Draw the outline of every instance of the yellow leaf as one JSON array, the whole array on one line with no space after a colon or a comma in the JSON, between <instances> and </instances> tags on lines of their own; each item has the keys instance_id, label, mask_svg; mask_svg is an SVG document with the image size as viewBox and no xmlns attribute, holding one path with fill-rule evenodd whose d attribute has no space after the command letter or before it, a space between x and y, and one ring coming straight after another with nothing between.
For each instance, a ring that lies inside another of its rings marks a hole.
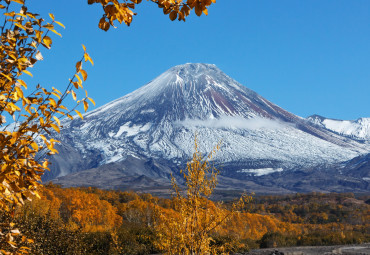
<instances>
[{"instance_id":1,"label":"yellow leaf","mask_svg":"<svg viewBox=\"0 0 370 255\"><path fill-rule=\"evenodd\" d=\"M27 30L24 26L19 23L14 23L14 25L18 27L24 29L22 30Z\"/></svg>"},{"instance_id":2,"label":"yellow leaf","mask_svg":"<svg viewBox=\"0 0 370 255\"><path fill-rule=\"evenodd\" d=\"M19 3L20 4L24 4L24 0L10 0L13 2Z\"/></svg>"},{"instance_id":3,"label":"yellow leaf","mask_svg":"<svg viewBox=\"0 0 370 255\"><path fill-rule=\"evenodd\" d=\"M61 95L63 94L57 89L53 87L52 86L53 91L54 91L60 94Z\"/></svg>"},{"instance_id":4,"label":"yellow leaf","mask_svg":"<svg viewBox=\"0 0 370 255\"><path fill-rule=\"evenodd\" d=\"M55 18L53 14L51 13L49 13L50 18L54 21Z\"/></svg>"},{"instance_id":5,"label":"yellow leaf","mask_svg":"<svg viewBox=\"0 0 370 255\"><path fill-rule=\"evenodd\" d=\"M40 138L46 143L47 140L45 136L41 134L40 133Z\"/></svg>"},{"instance_id":6,"label":"yellow leaf","mask_svg":"<svg viewBox=\"0 0 370 255\"><path fill-rule=\"evenodd\" d=\"M9 16L13 17L17 14L13 11L9 13L5 13L2 15Z\"/></svg>"},{"instance_id":7,"label":"yellow leaf","mask_svg":"<svg viewBox=\"0 0 370 255\"><path fill-rule=\"evenodd\" d=\"M36 151L38 151L38 146L36 142L32 142L31 145L32 148Z\"/></svg>"},{"instance_id":8,"label":"yellow leaf","mask_svg":"<svg viewBox=\"0 0 370 255\"><path fill-rule=\"evenodd\" d=\"M82 81L80 77L76 74L75 75L75 76L78 80L79 84L82 84Z\"/></svg>"},{"instance_id":9,"label":"yellow leaf","mask_svg":"<svg viewBox=\"0 0 370 255\"><path fill-rule=\"evenodd\" d=\"M25 254L29 254L30 253L26 251L29 250L31 250L31 248L23 246L22 247L21 246L19 250ZM24 240L23 242L25 242ZM26 238L25 239L26 241Z\"/></svg>"},{"instance_id":10,"label":"yellow leaf","mask_svg":"<svg viewBox=\"0 0 370 255\"><path fill-rule=\"evenodd\" d=\"M17 245L18 244L12 241L8 241L7 243L13 248L17 248L16 244ZM15 0L13 0L13 1L14 1ZM13 196L13 198L14 198L14 197Z\"/></svg>"},{"instance_id":11,"label":"yellow leaf","mask_svg":"<svg viewBox=\"0 0 370 255\"><path fill-rule=\"evenodd\" d=\"M40 195L38 194L38 192L34 192L34 194L38 199L41 199ZM31 240L31 239L28 239L28 242L29 242L29 240ZM54 151L58 152L55 149ZM32 241L34 241L32 240Z\"/></svg>"},{"instance_id":12,"label":"yellow leaf","mask_svg":"<svg viewBox=\"0 0 370 255\"><path fill-rule=\"evenodd\" d=\"M19 97L23 98L23 92L21 88L17 87L15 87L15 89L17 93L19 96Z\"/></svg>"},{"instance_id":13,"label":"yellow leaf","mask_svg":"<svg viewBox=\"0 0 370 255\"><path fill-rule=\"evenodd\" d=\"M86 48L82 43L82 45L84 52L86 52Z\"/></svg>"},{"instance_id":14,"label":"yellow leaf","mask_svg":"<svg viewBox=\"0 0 370 255\"><path fill-rule=\"evenodd\" d=\"M25 73L32 77L34 76L28 71L26 70L23 70L23 73Z\"/></svg>"},{"instance_id":15,"label":"yellow leaf","mask_svg":"<svg viewBox=\"0 0 370 255\"><path fill-rule=\"evenodd\" d=\"M73 90L71 90L72 96L75 101L77 99L76 94Z\"/></svg>"},{"instance_id":16,"label":"yellow leaf","mask_svg":"<svg viewBox=\"0 0 370 255\"><path fill-rule=\"evenodd\" d=\"M8 105L11 109L13 112L18 111L21 109L16 105L10 102Z\"/></svg>"},{"instance_id":17,"label":"yellow leaf","mask_svg":"<svg viewBox=\"0 0 370 255\"><path fill-rule=\"evenodd\" d=\"M13 97L14 100L17 101L19 100L19 96L17 92L14 92Z\"/></svg>"},{"instance_id":18,"label":"yellow leaf","mask_svg":"<svg viewBox=\"0 0 370 255\"><path fill-rule=\"evenodd\" d=\"M54 29L51 29L49 30L56 34L60 36L61 38L62 36L62 35Z\"/></svg>"},{"instance_id":19,"label":"yellow leaf","mask_svg":"<svg viewBox=\"0 0 370 255\"><path fill-rule=\"evenodd\" d=\"M60 98L60 97L57 93L53 92L50 93L52 94L58 98L59 100Z\"/></svg>"},{"instance_id":20,"label":"yellow leaf","mask_svg":"<svg viewBox=\"0 0 370 255\"><path fill-rule=\"evenodd\" d=\"M74 111L79 115L79 116L82 120L83 119L83 115L77 110Z\"/></svg>"},{"instance_id":21,"label":"yellow leaf","mask_svg":"<svg viewBox=\"0 0 370 255\"><path fill-rule=\"evenodd\" d=\"M60 127L61 125L60 120L55 116L53 116L53 119L57 122Z\"/></svg>"},{"instance_id":22,"label":"yellow leaf","mask_svg":"<svg viewBox=\"0 0 370 255\"><path fill-rule=\"evenodd\" d=\"M94 65L93 61L87 52L86 54L85 52L84 56L85 62L90 61L92 65Z\"/></svg>"},{"instance_id":23,"label":"yellow leaf","mask_svg":"<svg viewBox=\"0 0 370 255\"><path fill-rule=\"evenodd\" d=\"M27 89L27 84L22 80L18 79L17 82L25 88Z\"/></svg>"},{"instance_id":24,"label":"yellow leaf","mask_svg":"<svg viewBox=\"0 0 370 255\"><path fill-rule=\"evenodd\" d=\"M89 106L88 107L88 102L87 101L83 101L84 107L84 111L86 112Z\"/></svg>"},{"instance_id":25,"label":"yellow leaf","mask_svg":"<svg viewBox=\"0 0 370 255\"><path fill-rule=\"evenodd\" d=\"M68 110L68 108L62 105L60 105L59 108L65 110L69 111Z\"/></svg>"},{"instance_id":26,"label":"yellow leaf","mask_svg":"<svg viewBox=\"0 0 370 255\"><path fill-rule=\"evenodd\" d=\"M94 65L94 63L91 57L89 55L89 58L88 58L91 64Z\"/></svg>"},{"instance_id":27,"label":"yellow leaf","mask_svg":"<svg viewBox=\"0 0 370 255\"><path fill-rule=\"evenodd\" d=\"M88 76L86 71L82 69L81 68L80 72L82 76L84 81L86 81L87 77Z\"/></svg>"},{"instance_id":28,"label":"yellow leaf","mask_svg":"<svg viewBox=\"0 0 370 255\"><path fill-rule=\"evenodd\" d=\"M43 42L46 47L49 48L51 47L52 41L50 37L48 36L44 36L43 38Z\"/></svg>"},{"instance_id":29,"label":"yellow leaf","mask_svg":"<svg viewBox=\"0 0 370 255\"><path fill-rule=\"evenodd\" d=\"M94 107L95 106L95 102L92 98L88 98L89 101L93 103Z\"/></svg>"},{"instance_id":30,"label":"yellow leaf","mask_svg":"<svg viewBox=\"0 0 370 255\"><path fill-rule=\"evenodd\" d=\"M52 98L51 97L48 99L50 103L48 104L54 107L56 107L57 106L56 101Z\"/></svg>"},{"instance_id":31,"label":"yellow leaf","mask_svg":"<svg viewBox=\"0 0 370 255\"><path fill-rule=\"evenodd\" d=\"M50 123L50 125L53 129L59 133L60 133L60 130L58 126L52 123Z\"/></svg>"},{"instance_id":32,"label":"yellow leaf","mask_svg":"<svg viewBox=\"0 0 370 255\"><path fill-rule=\"evenodd\" d=\"M44 168L47 168L49 163L48 161L44 161L42 165Z\"/></svg>"},{"instance_id":33,"label":"yellow leaf","mask_svg":"<svg viewBox=\"0 0 370 255\"><path fill-rule=\"evenodd\" d=\"M10 81L12 82L12 77L9 76L3 73L0 73L1 75L5 77Z\"/></svg>"},{"instance_id":34,"label":"yellow leaf","mask_svg":"<svg viewBox=\"0 0 370 255\"><path fill-rule=\"evenodd\" d=\"M65 29L65 27L61 22L57 21L54 22Z\"/></svg>"}]
</instances>

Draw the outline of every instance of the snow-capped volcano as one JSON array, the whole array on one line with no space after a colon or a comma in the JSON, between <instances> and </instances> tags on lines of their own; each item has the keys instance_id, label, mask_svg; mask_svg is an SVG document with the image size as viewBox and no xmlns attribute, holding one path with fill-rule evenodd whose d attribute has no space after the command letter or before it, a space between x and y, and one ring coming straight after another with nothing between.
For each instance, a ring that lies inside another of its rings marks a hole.
<instances>
[{"instance_id":1,"label":"snow-capped volcano","mask_svg":"<svg viewBox=\"0 0 370 255\"><path fill-rule=\"evenodd\" d=\"M238 83L225 74L214 65L206 64L186 64L171 68L146 85L131 93L85 115L86 120L94 119L94 117L103 113L110 113L106 118L113 124L123 121L130 120L131 124L147 122L149 116L151 124L158 124L164 121L171 122L189 120L203 120L219 118L226 116L237 116L245 118L260 117L270 119L280 119L288 121L296 117L264 99L257 94ZM113 120L110 118L114 116Z\"/></svg>"},{"instance_id":2,"label":"snow-capped volcano","mask_svg":"<svg viewBox=\"0 0 370 255\"><path fill-rule=\"evenodd\" d=\"M221 140L222 146L214 159L223 165L223 174L228 177L258 175L347 160L370 150L367 146L328 131L302 118L288 112L232 79L214 65L206 64L186 64L171 68L144 86L129 94L84 115L84 120L77 119L66 122L59 138L63 143L60 154L54 158L54 171L48 178L66 175L72 172L103 166L110 163L118 163L133 158L163 160L177 166L185 163L193 152L194 134L197 134L201 150L207 153ZM156 176L168 176L169 172L161 173L157 170Z\"/></svg>"}]
</instances>

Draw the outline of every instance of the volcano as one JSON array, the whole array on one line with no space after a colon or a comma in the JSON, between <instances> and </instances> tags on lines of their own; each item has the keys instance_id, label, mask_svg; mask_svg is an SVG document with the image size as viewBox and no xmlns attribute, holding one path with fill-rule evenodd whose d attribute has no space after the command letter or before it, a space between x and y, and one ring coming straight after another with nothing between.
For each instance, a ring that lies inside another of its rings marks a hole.
<instances>
[{"instance_id":1,"label":"volcano","mask_svg":"<svg viewBox=\"0 0 370 255\"><path fill-rule=\"evenodd\" d=\"M228 188L238 186L241 190L252 183L257 190L264 190L267 185L276 187L270 191L293 191L293 187L286 187L282 184L258 182L274 175L288 175L293 172L296 179L299 171L307 171L354 158L370 151L369 146L288 112L232 79L214 65L208 64L185 64L171 68L147 84L131 93L85 114L84 119L64 120L62 130L57 138L62 142L58 149L60 153L52 158L52 171L44 175L44 179L53 181L68 186L97 186L103 188L132 188L129 183L135 183L135 187L159 186L168 184L171 172L176 173L189 159L193 152L195 134L197 135L200 150L205 153L210 152L219 141L222 145L214 158L215 164L221 167L221 187Z\"/></svg>"}]
</instances>

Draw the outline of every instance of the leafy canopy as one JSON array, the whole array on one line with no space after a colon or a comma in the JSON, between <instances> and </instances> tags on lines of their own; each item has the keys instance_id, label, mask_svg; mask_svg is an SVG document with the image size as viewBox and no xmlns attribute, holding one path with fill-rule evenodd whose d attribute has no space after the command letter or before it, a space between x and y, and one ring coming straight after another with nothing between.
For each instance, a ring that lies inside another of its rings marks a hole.
<instances>
[{"instance_id":1,"label":"leafy canopy","mask_svg":"<svg viewBox=\"0 0 370 255\"><path fill-rule=\"evenodd\" d=\"M100 3L103 9L104 13L98 24L101 29L107 32L111 26L115 27L114 25L114 21L118 21L121 25L123 21L124 23L129 26L133 20L133 16L137 14L133 11L136 5L142 3L142 0L124 0L120 1L116 0L88 0L88 4L93 4ZM146 0L156 4L159 8L163 9L163 13L170 16L169 17L173 22L176 18L180 21L185 21L187 16L189 16L192 10L194 10L197 16L201 16L203 14L208 15L208 8L211 4L216 2L216 0Z\"/></svg>"}]
</instances>

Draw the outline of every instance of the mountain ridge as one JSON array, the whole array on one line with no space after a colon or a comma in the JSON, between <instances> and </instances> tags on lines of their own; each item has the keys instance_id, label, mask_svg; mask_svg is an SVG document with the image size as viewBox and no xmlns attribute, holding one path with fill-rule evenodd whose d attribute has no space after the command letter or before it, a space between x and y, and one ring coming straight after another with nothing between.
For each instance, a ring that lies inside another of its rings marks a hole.
<instances>
[{"instance_id":1,"label":"mountain ridge","mask_svg":"<svg viewBox=\"0 0 370 255\"><path fill-rule=\"evenodd\" d=\"M316 114L308 117L307 120L313 123L318 126L323 127L328 130L347 137L369 142L370 144L370 118L359 118L355 120L344 120L328 118Z\"/></svg>"}]
</instances>

